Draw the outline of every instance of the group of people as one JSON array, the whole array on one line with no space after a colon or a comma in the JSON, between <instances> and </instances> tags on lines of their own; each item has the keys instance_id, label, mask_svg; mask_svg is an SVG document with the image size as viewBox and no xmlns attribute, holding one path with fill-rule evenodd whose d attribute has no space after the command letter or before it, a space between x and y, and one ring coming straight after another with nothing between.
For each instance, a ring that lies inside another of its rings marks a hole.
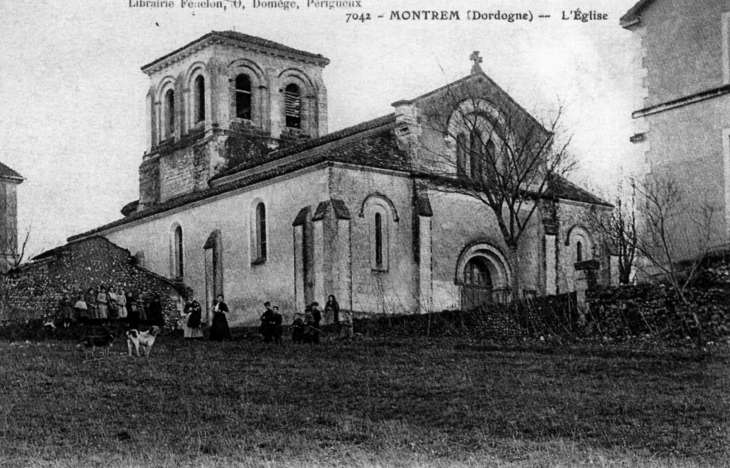
<instances>
[{"instance_id":1,"label":"group of people","mask_svg":"<svg viewBox=\"0 0 730 468\"><path fill-rule=\"evenodd\" d=\"M70 294L64 293L58 307L58 318L63 327L69 327L72 323L96 320L126 320L131 328L136 328L143 324L164 327L164 317L159 295L154 295L145 303L132 292L121 290L117 293L114 288L102 286L97 289L91 286L86 293L78 295L76 302L71 301ZM318 302L313 302L305 308L304 314L296 312L292 324L292 343L319 343L321 331L320 325L323 318ZM199 302L190 296L181 314L185 339L195 340L204 338L203 329L208 324L203 315L203 310ZM268 301L264 303L265 310L260 317L261 324L259 330L265 343L281 343L284 319L277 306L272 306ZM229 309L222 294L218 294L213 307L209 335L210 341L224 341L232 339L227 316ZM326 322L333 322L339 326L339 339L349 341L353 336L352 314L349 310L341 311L334 295L330 295L324 309Z\"/></svg>"},{"instance_id":2,"label":"group of people","mask_svg":"<svg viewBox=\"0 0 730 468\"><path fill-rule=\"evenodd\" d=\"M147 301L131 292L120 289L118 293L112 286L107 289L103 284L97 288L92 286L84 293L79 291L74 302L71 298L71 294L67 292L63 294L62 298L59 302L56 319L63 327L68 327L78 322L102 321L107 320L126 320L131 328L136 328L141 324L164 326L164 316L159 295L151 295Z\"/></svg>"},{"instance_id":3,"label":"group of people","mask_svg":"<svg viewBox=\"0 0 730 468\"><path fill-rule=\"evenodd\" d=\"M305 307L304 313L295 313L292 326L292 343L312 343L316 344L320 342L322 314L317 301ZM325 306L325 316L328 322L332 322L339 326L339 340L350 341L354 337L353 328L352 313L348 310L341 311L334 295L330 295ZM270 302L265 302L266 311L261 315L260 332L266 342L272 342L281 343L282 327L283 318L277 306L270 308Z\"/></svg>"},{"instance_id":4,"label":"group of people","mask_svg":"<svg viewBox=\"0 0 730 468\"><path fill-rule=\"evenodd\" d=\"M191 296L185 306L182 314L184 338L190 340L198 340L203 338L203 327L207 325L203 318L203 312L200 303ZM213 341L227 341L232 339L227 317L229 310L227 305L224 301L224 296L220 293L216 298L213 308L213 313L209 335L209 339Z\"/></svg>"}]
</instances>

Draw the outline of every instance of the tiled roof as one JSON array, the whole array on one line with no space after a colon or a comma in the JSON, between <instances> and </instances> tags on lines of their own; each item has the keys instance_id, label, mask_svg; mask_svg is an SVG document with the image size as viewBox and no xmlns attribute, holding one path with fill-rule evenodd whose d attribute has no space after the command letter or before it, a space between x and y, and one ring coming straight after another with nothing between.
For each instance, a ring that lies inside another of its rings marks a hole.
<instances>
[{"instance_id":1,"label":"tiled roof","mask_svg":"<svg viewBox=\"0 0 730 468\"><path fill-rule=\"evenodd\" d=\"M361 123L329 134L269 153L264 158L244 162L211 178L212 181L243 171L262 164L275 161L308 150L312 149L350 137L369 130L377 129L378 127L391 126L395 123L395 114L390 114L385 116Z\"/></svg>"},{"instance_id":2,"label":"tiled roof","mask_svg":"<svg viewBox=\"0 0 730 468\"><path fill-rule=\"evenodd\" d=\"M609 207L613 207L613 205L601 199L564 178L560 176L554 176L553 180L550 183L549 189L545 195L569 200L592 204L600 205Z\"/></svg>"},{"instance_id":3,"label":"tiled roof","mask_svg":"<svg viewBox=\"0 0 730 468\"><path fill-rule=\"evenodd\" d=\"M24 180L24 178L18 173L12 169L1 162L0 163L0 178L6 178L11 179Z\"/></svg>"},{"instance_id":4,"label":"tiled roof","mask_svg":"<svg viewBox=\"0 0 730 468\"><path fill-rule=\"evenodd\" d=\"M640 19L640 13L655 0L639 0L630 10L621 17L619 21L621 26L626 27L634 23Z\"/></svg>"},{"instance_id":5,"label":"tiled roof","mask_svg":"<svg viewBox=\"0 0 730 468\"><path fill-rule=\"evenodd\" d=\"M235 180L229 183L214 186L202 191L192 193L176 198L165 203L128 216L86 232L70 237L67 241L72 242L91 235L160 213L184 206L197 201L212 197L324 162L340 162L385 169L408 171L410 167L407 154L399 149L392 133L393 125L382 125L379 131L365 133L359 138L329 142L334 144L303 158L276 166L268 170ZM340 131L343 135L352 136L356 133L351 128ZM360 124L359 128L367 130L373 130L370 125ZM304 144L299 146L309 148Z\"/></svg>"},{"instance_id":6,"label":"tiled roof","mask_svg":"<svg viewBox=\"0 0 730 468\"><path fill-rule=\"evenodd\" d=\"M282 44L258 37L234 31L211 31L211 32L143 66L142 70L149 68L169 58L191 46L215 36L230 39L265 48L303 57L312 59L319 62L323 65L329 64L329 60L320 54L316 54L292 48Z\"/></svg>"}]
</instances>

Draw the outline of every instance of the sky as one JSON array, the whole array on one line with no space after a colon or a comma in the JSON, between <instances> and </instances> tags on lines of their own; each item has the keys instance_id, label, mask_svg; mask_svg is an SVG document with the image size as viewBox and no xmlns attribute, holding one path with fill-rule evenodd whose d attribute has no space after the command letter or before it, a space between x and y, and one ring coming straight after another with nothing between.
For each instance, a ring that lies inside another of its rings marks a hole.
<instances>
[{"instance_id":1,"label":"sky","mask_svg":"<svg viewBox=\"0 0 730 468\"><path fill-rule=\"evenodd\" d=\"M27 179L19 186L18 207L19 235L31 232L26 255L33 255L65 243L66 238L120 218L120 208L138 198L138 170L146 144L144 103L150 80L139 67L213 30L235 30L322 55L332 60L323 72L328 94L330 132L393 112L392 102L417 96L469 74L471 52L480 50L483 70L527 110L543 120L551 120L562 104L564 132L572 137L571 150L580 165L569 178L609 199L621 179L640 170L631 148L633 99L632 34L619 26L619 19L636 0L492 0L361 0L359 9L325 9L307 5L307 0L297 0L298 8L254 8L255 0L223 0L225 8L182 7L183 0L172 0L173 8L133 7L140 0L28 0L22 3L0 0L0 160ZM459 10L460 21L391 21L391 11L424 10ZM467 12L474 8L484 13L532 13L534 21L466 20ZM561 18L575 8L607 14L607 20L583 22ZM370 14L370 21L347 20L347 14Z\"/></svg>"}]
</instances>

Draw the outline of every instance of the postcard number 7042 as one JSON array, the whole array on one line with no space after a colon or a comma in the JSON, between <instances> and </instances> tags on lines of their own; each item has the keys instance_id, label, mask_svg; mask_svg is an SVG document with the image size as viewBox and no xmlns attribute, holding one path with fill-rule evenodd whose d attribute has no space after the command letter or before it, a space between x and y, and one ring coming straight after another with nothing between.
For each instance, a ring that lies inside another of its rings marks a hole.
<instances>
[{"instance_id":1,"label":"postcard number 7042","mask_svg":"<svg viewBox=\"0 0 730 468\"><path fill-rule=\"evenodd\" d=\"M365 22L366 21L371 20L371 16L370 13L347 13L346 16L346 22L355 21Z\"/></svg>"}]
</instances>

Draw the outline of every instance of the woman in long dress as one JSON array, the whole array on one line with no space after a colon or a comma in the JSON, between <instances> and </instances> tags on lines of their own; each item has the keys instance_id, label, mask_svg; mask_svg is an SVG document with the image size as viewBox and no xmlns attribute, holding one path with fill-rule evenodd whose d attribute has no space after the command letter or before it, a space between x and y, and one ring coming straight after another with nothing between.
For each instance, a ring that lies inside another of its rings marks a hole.
<instances>
[{"instance_id":1,"label":"woman in long dress","mask_svg":"<svg viewBox=\"0 0 730 468\"><path fill-rule=\"evenodd\" d=\"M121 319L127 319L127 297L126 292L122 289L117 295L117 299L118 317Z\"/></svg>"},{"instance_id":2,"label":"woman in long dress","mask_svg":"<svg viewBox=\"0 0 730 468\"><path fill-rule=\"evenodd\" d=\"M210 341L218 341L231 340L232 338L226 315L229 311L225 302L223 302L224 296L221 294L217 296L213 311L213 316L210 333Z\"/></svg>"},{"instance_id":3,"label":"woman in long dress","mask_svg":"<svg viewBox=\"0 0 730 468\"><path fill-rule=\"evenodd\" d=\"M108 296L105 287L101 286L97 295L97 318L106 320L108 317Z\"/></svg>"},{"instance_id":4,"label":"woman in long dress","mask_svg":"<svg viewBox=\"0 0 730 468\"><path fill-rule=\"evenodd\" d=\"M202 309L199 303L191 297L190 301L186 303L182 316L184 325L183 329L184 333L184 337L186 340L190 340L203 338L202 325Z\"/></svg>"}]
</instances>

